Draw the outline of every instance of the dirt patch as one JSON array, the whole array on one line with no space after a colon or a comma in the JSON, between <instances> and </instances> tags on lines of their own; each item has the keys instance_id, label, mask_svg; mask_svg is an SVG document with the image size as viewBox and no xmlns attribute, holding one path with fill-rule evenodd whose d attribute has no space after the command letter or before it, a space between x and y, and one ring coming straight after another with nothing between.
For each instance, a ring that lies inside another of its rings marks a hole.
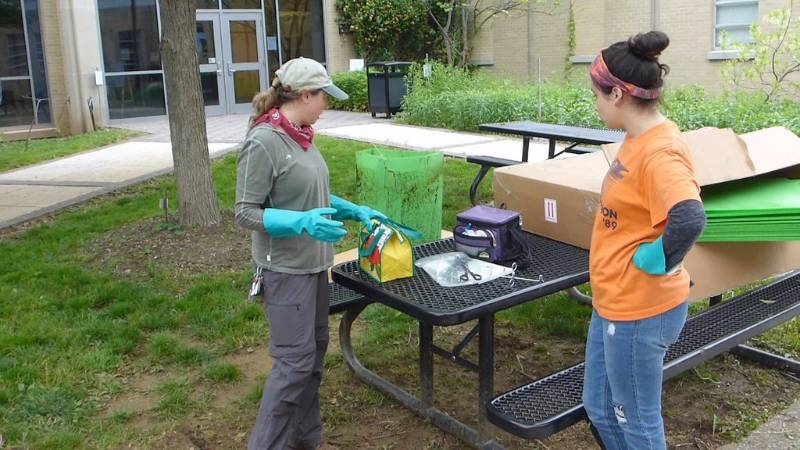
<instances>
[{"instance_id":1,"label":"dirt patch","mask_svg":"<svg viewBox=\"0 0 800 450\"><path fill-rule=\"evenodd\" d=\"M254 389L263 383L263 376L269 372L272 366L272 361L267 353L266 346L252 348L248 351L241 352L225 356L224 360L238 368L241 378L235 382L208 386L213 395L211 409L221 410L230 406L243 398Z\"/></svg>"},{"instance_id":2,"label":"dirt patch","mask_svg":"<svg viewBox=\"0 0 800 450\"><path fill-rule=\"evenodd\" d=\"M154 218L116 229L106 234L88 245L88 252L96 257L91 263L110 271L121 278L134 279L146 279L157 269L161 273L174 273L178 275L188 276L199 273L226 272L237 272L250 265L250 232L236 225L233 211L223 211L220 223L214 226L203 228L196 227L180 228L172 222L164 222L163 218ZM170 268L170 270L159 270L163 268Z\"/></svg>"},{"instance_id":3,"label":"dirt patch","mask_svg":"<svg viewBox=\"0 0 800 450\"><path fill-rule=\"evenodd\" d=\"M160 437L153 442L147 447L156 450L210 450L214 448L211 444L204 439L202 435L203 431L200 426L193 426L183 425L172 431L162 433Z\"/></svg>"},{"instance_id":4,"label":"dirt patch","mask_svg":"<svg viewBox=\"0 0 800 450\"><path fill-rule=\"evenodd\" d=\"M129 376L122 380L125 387L124 393L112 399L101 413L103 417L110 417L118 413L125 413L135 415L137 421L142 417L156 405L158 401L158 396L155 391L159 384L163 382L166 378L166 374L137 373Z\"/></svg>"}]
</instances>

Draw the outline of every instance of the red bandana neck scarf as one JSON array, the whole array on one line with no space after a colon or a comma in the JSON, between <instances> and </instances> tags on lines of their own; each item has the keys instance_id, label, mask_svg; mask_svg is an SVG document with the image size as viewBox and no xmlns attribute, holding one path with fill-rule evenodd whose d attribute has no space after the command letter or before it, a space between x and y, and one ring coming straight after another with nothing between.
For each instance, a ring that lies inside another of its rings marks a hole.
<instances>
[{"instance_id":1,"label":"red bandana neck scarf","mask_svg":"<svg viewBox=\"0 0 800 450\"><path fill-rule=\"evenodd\" d=\"M254 122L253 127L263 123L268 123L273 126L281 128L296 142L306 151L311 146L313 138L314 132L312 127L308 125L297 125L291 122L276 108L272 108L267 112L258 117Z\"/></svg>"},{"instance_id":2,"label":"red bandana neck scarf","mask_svg":"<svg viewBox=\"0 0 800 450\"><path fill-rule=\"evenodd\" d=\"M608 68L600 52L594 61L590 69L590 76L594 83L600 86L607 87L618 87L623 92L635 97L645 99L655 99L659 97L662 88L645 89L619 79L612 74Z\"/></svg>"}]
</instances>

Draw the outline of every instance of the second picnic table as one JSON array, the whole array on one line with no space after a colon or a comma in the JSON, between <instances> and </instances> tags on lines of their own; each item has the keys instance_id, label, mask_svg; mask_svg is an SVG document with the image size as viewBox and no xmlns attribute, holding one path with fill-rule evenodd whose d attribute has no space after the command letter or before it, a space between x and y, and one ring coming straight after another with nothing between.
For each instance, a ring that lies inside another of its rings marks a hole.
<instances>
[{"instance_id":1,"label":"second picnic table","mask_svg":"<svg viewBox=\"0 0 800 450\"><path fill-rule=\"evenodd\" d=\"M622 141L624 137L624 132L615 130L589 128L566 125L551 124L535 122L526 120L509 122L481 124L479 130L507 134L519 135L523 137L522 162L528 162L529 140L535 137L549 139L548 160L562 153L587 153L588 149L577 147L578 144L599 145ZM557 154L555 152L556 141L563 141L573 143Z\"/></svg>"}]
</instances>

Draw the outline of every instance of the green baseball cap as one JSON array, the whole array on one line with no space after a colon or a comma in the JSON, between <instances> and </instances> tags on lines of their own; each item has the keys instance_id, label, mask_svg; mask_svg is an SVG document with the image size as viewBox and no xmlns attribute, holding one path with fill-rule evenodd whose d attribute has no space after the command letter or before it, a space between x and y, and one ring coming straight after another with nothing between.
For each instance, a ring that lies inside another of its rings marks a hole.
<instances>
[{"instance_id":1,"label":"green baseball cap","mask_svg":"<svg viewBox=\"0 0 800 450\"><path fill-rule=\"evenodd\" d=\"M312 59L308 58L299 57L286 62L275 72L277 77L284 86L288 86L295 91L300 91L321 89L334 98L341 100L346 100L349 98L348 94L335 85L333 83L324 66Z\"/></svg>"}]
</instances>

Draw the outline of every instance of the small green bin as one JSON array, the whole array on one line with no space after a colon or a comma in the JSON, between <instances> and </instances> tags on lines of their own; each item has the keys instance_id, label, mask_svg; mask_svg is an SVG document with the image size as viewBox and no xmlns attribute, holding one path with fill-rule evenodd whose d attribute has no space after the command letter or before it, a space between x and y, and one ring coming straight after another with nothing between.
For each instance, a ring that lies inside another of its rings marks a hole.
<instances>
[{"instance_id":1,"label":"small green bin","mask_svg":"<svg viewBox=\"0 0 800 450\"><path fill-rule=\"evenodd\" d=\"M380 148L371 148L356 153L357 190L359 202L382 212L394 220L422 232L424 242L440 239L442 217L443 179L443 153L395 150Z\"/></svg>"}]
</instances>

